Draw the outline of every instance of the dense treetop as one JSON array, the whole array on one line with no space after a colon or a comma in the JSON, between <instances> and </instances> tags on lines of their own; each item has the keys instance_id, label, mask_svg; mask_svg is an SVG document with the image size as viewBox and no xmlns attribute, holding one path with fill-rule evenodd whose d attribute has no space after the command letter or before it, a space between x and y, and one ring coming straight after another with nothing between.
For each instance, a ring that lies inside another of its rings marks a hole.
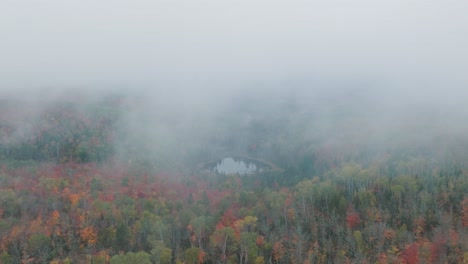
<instances>
[{"instance_id":1,"label":"dense treetop","mask_svg":"<svg viewBox=\"0 0 468 264\"><path fill-rule=\"evenodd\" d=\"M0 130L0 263L463 263L468 261L468 177L463 140L445 139L429 144L425 141L405 146L408 137L393 140L394 145L365 146L363 138L371 132L362 130L362 135L350 137L348 131L338 131L326 137L319 132L307 138L305 131L293 133L306 125L286 117L301 112L293 107L270 120L246 107L226 120L226 115L217 116L218 124L209 140L191 143L153 141L154 152L139 148L141 143L131 136L132 128L122 126L128 116L152 114L138 110L135 101L119 98L108 98L100 101L77 103L62 101L39 108L26 102L9 102L1 105ZM220 175L197 169L197 164L227 153L240 153L272 161L285 170L263 172L252 176ZM179 147L170 155L163 155L174 146ZM207 143L201 150L194 147L201 143ZM277 125L282 122L289 122L287 127ZM178 124L177 119L166 123Z\"/></svg>"}]
</instances>

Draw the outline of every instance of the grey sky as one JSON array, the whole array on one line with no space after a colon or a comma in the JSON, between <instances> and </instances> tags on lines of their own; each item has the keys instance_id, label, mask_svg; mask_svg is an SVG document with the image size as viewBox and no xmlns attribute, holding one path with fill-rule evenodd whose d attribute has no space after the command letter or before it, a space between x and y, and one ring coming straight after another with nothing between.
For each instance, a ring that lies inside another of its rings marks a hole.
<instances>
[{"instance_id":1,"label":"grey sky","mask_svg":"<svg viewBox=\"0 0 468 264\"><path fill-rule=\"evenodd\" d=\"M0 73L0 88L5 89L53 87L57 88L136 87L178 87L184 90L194 88L231 87L261 80L289 80L297 78L357 80L380 82L390 87L394 85L403 89L426 85L428 89L464 88L467 84L468 56L468 2L460 0L436 1L409 0L375 1L366 0L344 1L210 0L189 1L171 0L98 1L46 0L39 1L3 0L0 4Z\"/></svg>"}]
</instances>

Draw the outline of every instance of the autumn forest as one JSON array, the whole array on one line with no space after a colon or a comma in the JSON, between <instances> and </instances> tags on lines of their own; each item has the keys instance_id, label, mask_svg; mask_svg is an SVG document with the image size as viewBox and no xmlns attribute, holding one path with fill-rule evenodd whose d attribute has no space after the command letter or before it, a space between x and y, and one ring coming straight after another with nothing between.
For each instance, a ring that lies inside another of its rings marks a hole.
<instances>
[{"instance_id":1,"label":"autumn forest","mask_svg":"<svg viewBox=\"0 0 468 264\"><path fill-rule=\"evenodd\" d=\"M260 105L242 95L236 104L224 107L219 114L194 116L181 114L188 111L181 106L180 113L172 114L161 108L141 108L142 97L108 96L95 101L82 98L62 98L39 104L26 100L3 100L0 106L0 263L100 263L243 263L261 264L300 263L468 263L468 143L463 134L444 130L451 123L435 124L429 119L409 117L404 124L367 122L375 119L364 106L344 104L340 107L326 105L341 100L332 95L322 99L321 109L288 97ZM218 174L201 168L203 164L230 155L246 155L271 162L282 170L265 170L252 175Z\"/></svg>"}]
</instances>

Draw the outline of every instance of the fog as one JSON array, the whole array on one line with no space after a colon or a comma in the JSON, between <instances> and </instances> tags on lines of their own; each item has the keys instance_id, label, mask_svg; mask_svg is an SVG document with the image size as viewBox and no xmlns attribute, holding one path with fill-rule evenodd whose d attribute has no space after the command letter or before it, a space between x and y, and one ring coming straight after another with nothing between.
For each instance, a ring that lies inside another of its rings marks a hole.
<instances>
[{"instance_id":1,"label":"fog","mask_svg":"<svg viewBox=\"0 0 468 264\"><path fill-rule=\"evenodd\" d=\"M137 87L156 89L169 86L181 87L185 90L235 89L253 82L309 79L332 80L344 82L352 78L361 81L374 81L388 89L395 85L410 89L417 85L437 85L431 89L445 89L449 86L460 86L466 82L467 56L467 4L463 1L454 0L446 2L434 1L331 1L327 2L311 1L217 1L211 0L195 1L61 1L45 0L40 3L7 0L3 2L1 14L2 50L1 58L2 86L13 89L22 88L67 87L78 89L84 87L117 87L130 89ZM223 87L210 87L212 80L221 83Z\"/></svg>"},{"instance_id":2,"label":"fog","mask_svg":"<svg viewBox=\"0 0 468 264\"><path fill-rule=\"evenodd\" d=\"M466 130L468 69L468 4L461 0L437 1L410 0L406 1L270 1L260 0L218 1L212 0L190 1L149 0L123 1L70 1L47 0L41 1L3 0L0 10L0 32L2 37L0 53L0 94L3 99L31 100L39 113L46 108L46 102L65 99L77 102L98 102L109 94L131 97L135 105L121 116L117 125L120 137L116 147L123 156L138 152L163 164L172 164L185 157L196 162L231 154L243 154L250 145L259 146L255 156L286 160L290 153L324 144L340 147L354 143L361 148L376 148L386 151L394 145L430 145L437 139L462 137Z\"/></svg>"}]
</instances>

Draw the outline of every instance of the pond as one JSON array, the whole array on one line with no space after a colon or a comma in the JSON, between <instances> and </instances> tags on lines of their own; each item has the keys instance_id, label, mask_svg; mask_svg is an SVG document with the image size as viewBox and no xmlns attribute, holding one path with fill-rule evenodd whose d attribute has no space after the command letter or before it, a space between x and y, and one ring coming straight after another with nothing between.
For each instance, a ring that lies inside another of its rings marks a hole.
<instances>
[{"instance_id":1,"label":"pond","mask_svg":"<svg viewBox=\"0 0 468 264\"><path fill-rule=\"evenodd\" d=\"M269 170L277 169L273 168L274 164L270 164L267 162L259 160L253 158L243 157L228 157L214 162L208 163L204 166L206 170L212 171L219 174L229 175L230 174L247 175L251 175Z\"/></svg>"}]
</instances>

